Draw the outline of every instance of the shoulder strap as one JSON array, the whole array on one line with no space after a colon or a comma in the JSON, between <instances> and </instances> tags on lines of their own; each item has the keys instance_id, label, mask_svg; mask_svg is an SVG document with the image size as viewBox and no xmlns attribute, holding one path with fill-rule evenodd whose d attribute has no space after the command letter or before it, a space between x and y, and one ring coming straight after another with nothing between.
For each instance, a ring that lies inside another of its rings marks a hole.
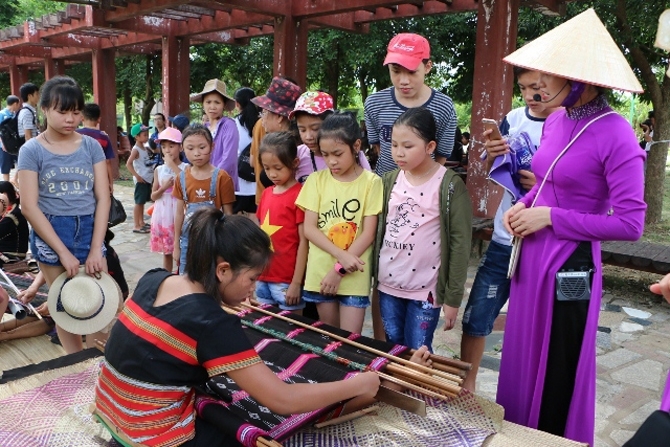
<instances>
[{"instance_id":1,"label":"shoulder strap","mask_svg":"<svg viewBox=\"0 0 670 447\"><path fill-rule=\"evenodd\" d=\"M218 176L220 169L217 167L215 167L210 181L210 199L214 199L217 195L216 192L218 181Z\"/></svg>"},{"instance_id":2,"label":"shoulder strap","mask_svg":"<svg viewBox=\"0 0 670 447\"><path fill-rule=\"evenodd\" d=\"M536 194L530 207L534 207L537 200L546 182L554 168L557 163L560 159L589 126L595 122L608 115L615 114L615 111L611 111L604 114L598 116L594 118L585 125L569 142L566 146L559 154L552 163L549 168Z\"/></svg>"},{"instance_id":3,"label":"shoulder strap","mask_svg":"<svg viewBox=\"0 0 670 447\"><path fill-rule=\"evenodd\" d=\"M182 190L183 199L185 203L188 203L188 197L186 187L186 171L189 167L185 167L180 173L180 182Z\"/></svg>"},{"instance_id":4,"label":"shoulder strap","mask_svg":"<svg viewBox=\"0 0 670 447\"><path fill-rule=\"evenodd\" d=\"M34 112L28 107L26 107L25 105L21 108L27 110L31 113L32 117L32 120L34 126L36 123L36 117ZM18 114L17 112L17 116L18 118Z\"/></svg>"}]
</instances>

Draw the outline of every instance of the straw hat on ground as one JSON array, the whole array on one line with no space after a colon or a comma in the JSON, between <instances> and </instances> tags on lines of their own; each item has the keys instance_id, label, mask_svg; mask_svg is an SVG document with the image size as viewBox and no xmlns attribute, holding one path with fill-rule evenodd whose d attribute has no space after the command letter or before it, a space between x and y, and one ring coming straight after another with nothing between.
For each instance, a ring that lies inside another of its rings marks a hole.
<instances>
[{"instance_id":1,"label":"straw hat on ground","mask_svg":"<svg viewBox=\"0 0 670 447\"><path fill-rule=\"evenodd\" d=\"M209 79L206 83L201 92L190 96L190 100L193 102L202 102L205 95L209 93L216 92L223 96L224 100L224 106L225 110L232 111L235 107L235 100L231 97L227 95L226 84L222 81L218 79Z\"/></svg>"},{"instance_id":2,"label":"straw hat on ground","mask_svg":"<svg viewBox=\"0 0 670 447\"><path fill-rule=\"evenodd\" d=\"M643 92L642 87L621 51L593 9L591 8L546 33L502 59L509 64L597 86L639 93Z\"/></svg>"},{"instance_id":3,"label":"straw hat on ground","mask_svg":"<svg viewBox=\"0 0 670 447\"><path fill-rule=\"evenodd\" d=\"M68 280L66 272L59 275L49 289L47 302L50 314L57 325L70 333L82 335L90 334L100 331L112 322L118 311L123 298L121 291L117 284L109 274L101 271L99 279L86 274L83 268L76 275Z\"/></svg>"}]
</instances>

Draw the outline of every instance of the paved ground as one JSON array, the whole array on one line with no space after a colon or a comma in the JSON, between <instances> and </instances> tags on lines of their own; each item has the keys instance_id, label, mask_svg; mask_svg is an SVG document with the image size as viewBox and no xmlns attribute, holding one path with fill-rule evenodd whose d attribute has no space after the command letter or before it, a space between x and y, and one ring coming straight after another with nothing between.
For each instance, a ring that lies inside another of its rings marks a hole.
<instances>
[{"instance_id":1,"label":"paved ground","mask_svg":"<svg viewBox=\"0 0 670 447\"><path fill-rule=\"evenodd\" d=\"M659 406L667 372L670 368L670 305L660 304L640 310L626 298L605 294L600 319L598 336L597 419L596 427L597 435L596 447L619 446L629 439L632 434L646 417ZM127 222L114 228L116 236L112 243L120 257L131 291L139 279L148 269L162 266L162 256L150 252L148 246L149 236L132 233L132 188L115 185L115 194L126 206L129 218ZM495 331L487 340L487 347L484 362L478 378L478 394L491 398L495 398L501 349L502 331ZM459 325L449 333L438 330L434 345L438 353L451 356L458 354L461 334ZM476 268L474 264L469 270L467 292L472 283ZM368 315L364 331L364 335L371 335L371 323Z\"/></svg>"}]
</instances>

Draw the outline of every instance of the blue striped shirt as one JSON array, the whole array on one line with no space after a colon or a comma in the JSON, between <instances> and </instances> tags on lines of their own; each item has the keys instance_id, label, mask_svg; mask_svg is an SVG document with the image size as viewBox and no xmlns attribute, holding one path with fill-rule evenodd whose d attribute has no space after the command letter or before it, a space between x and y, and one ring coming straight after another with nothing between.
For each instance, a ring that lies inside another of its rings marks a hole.
<instances>
[{"instance_id":1,"label":"blue striped shirt","mask_svg":"<svg viewBox=\"0 0 670 447\"><path fill-rule=\"evenodd\" d=\"M380 153L375 172L380 175L398 168L393 160L391 152L391 135L392 127L396 119L408 109L397 101L393 86L370 95L366 100L364 113L369 142L371 145L380 144ZM457 124L457 118L452 100L446 95L433 89L431 96L422 106L430 110L436 120L437 128L437 145L436 154L446 158L450 155L454 145L455 131Z\"/></svg>"}]
</instances>

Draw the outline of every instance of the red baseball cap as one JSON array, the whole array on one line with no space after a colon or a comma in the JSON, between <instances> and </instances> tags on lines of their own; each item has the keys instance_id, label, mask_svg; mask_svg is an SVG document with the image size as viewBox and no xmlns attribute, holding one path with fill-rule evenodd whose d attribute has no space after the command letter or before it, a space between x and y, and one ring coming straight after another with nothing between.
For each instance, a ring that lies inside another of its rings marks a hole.
<instances>
[{"instance_id":1,"label":"red baseball cap","mask_svg":"<svg viewBox=\"0 0 670 447\"><path fill-rule=\"evenodd\" d=\"M394 64L398 64L409 70L415 70L419 67L423 60L430 58L430 46L428 40L421 35L410 33L402 33L393 37L389 43L387 49L387 54L383 65Z\"/></svg>"}]
</instances>

